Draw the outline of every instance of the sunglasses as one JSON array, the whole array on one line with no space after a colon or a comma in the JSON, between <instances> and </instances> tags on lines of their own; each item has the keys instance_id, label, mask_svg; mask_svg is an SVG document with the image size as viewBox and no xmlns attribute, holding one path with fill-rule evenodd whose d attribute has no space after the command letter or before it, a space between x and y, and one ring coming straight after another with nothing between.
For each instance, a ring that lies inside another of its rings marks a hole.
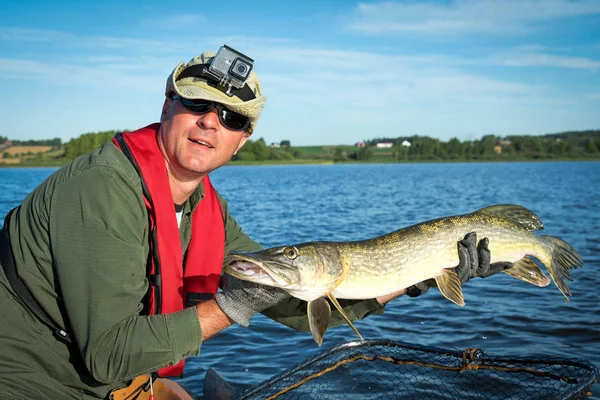
<instances>
[{"instance_id":1,"label":"sunglasses","mask_svg":"<svg viewBox=\"0 0 600 400\"><path fill-rule=\"evenodd\" d=\"M193 113L202 114L206 114L214 108L217 108L218 112L217 113L220 121L223 126L231 130L240 131L246 131L250 125L250 121L248 117L228 109L223 105L219 103L207 100L194 100L183 98L178 95L174 95L171 97L173 100L178 99L185 108Z\"/></svg>"}]
</instances>

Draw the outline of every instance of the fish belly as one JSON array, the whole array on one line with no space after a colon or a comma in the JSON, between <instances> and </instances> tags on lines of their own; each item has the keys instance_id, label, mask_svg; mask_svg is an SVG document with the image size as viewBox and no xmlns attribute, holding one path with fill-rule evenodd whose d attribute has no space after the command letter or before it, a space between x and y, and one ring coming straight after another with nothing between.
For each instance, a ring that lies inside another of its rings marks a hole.
<instances>
[{"instance_id":1,"label":"fish belly","mask_svg":"<svg viewBox=\"0 0 600 400\"><path fill-rule=\"evenodd\" d=\"M371 269L355 269L347 274L346 278L334 289L332 293L336 298L349 299L363 299L374 298L394 293L415 284L439 275L443 269L438 262L427 262L417 264L414 263L388 267L379 265ZM385 270L386 273L374 272L377 270Z\"/></svg>"},{"instance_id":2,"label":"fish belly","mask_svg":"<svg viewBox=\"0 0 600 400\"><path fill-rule=\"evenodd\" d=\"M488 224L464 223L443 226L450 229L425 229L396 233L371 241L365 246L351 246L344 255L344 263L347 268L346 276L331 293L336 297L346 299L368 299L391 294L415 284L439 276L444 269L457 267L459 261L457 243L470 232L476 232L479 240L485 237L489 240L488 247L491 253L491 262L504 261L515 262L527 256L545 259L551 250L545 242L531 232L508 227L499 227Z\"/></svg>"}]
</instances>

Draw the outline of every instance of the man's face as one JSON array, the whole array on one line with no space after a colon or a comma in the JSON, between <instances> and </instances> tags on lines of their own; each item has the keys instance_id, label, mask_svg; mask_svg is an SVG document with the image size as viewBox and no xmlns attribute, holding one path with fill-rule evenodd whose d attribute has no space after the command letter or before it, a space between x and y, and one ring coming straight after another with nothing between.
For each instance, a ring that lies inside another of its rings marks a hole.
<instances>
[{"instance_id":1,"label":"man's face","mask_svg":"<svg viewBox=\"0 0 600 400\"><path fill-rule=\"evenodd\" d=\"M216 108L205 114L193 113L184 107L178 99L167 98L164 103L159 134L159 144L167 161L170 174L174 174L180 179L192 179L204 176L215 169L227 163L230 159L245 143L250 135L246 132L230 130L222 125L218 117Z\"/></svg>"}]
</instances>

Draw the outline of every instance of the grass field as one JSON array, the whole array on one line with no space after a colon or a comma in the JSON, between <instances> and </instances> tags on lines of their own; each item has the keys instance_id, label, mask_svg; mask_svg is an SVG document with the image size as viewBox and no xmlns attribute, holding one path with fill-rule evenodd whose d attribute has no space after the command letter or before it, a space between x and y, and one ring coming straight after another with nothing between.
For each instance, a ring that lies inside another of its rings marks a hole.
<instances>
[{"instance_id":1,"label":"grass field","mask_svg":"<svg viewBox=\"0 0 600 400\"><path fill-rule=\"evenodd\" d=\"M4 159L0 158L0 164L8 164L12 165L15 164L19 164L21 160L20 158L10 158Z\"/></svg>"},{"instance_id":2,"label":"grass field","mask_svg":"<svg viewBox=\"0 0 600 400\"><path fill-rule=\"evenodd\" d=\"M6 152L12 156L31 153L36 154L40 152L44 153L49 151L53 148L50 146L11 146L1 152L0 153L1 154Z\"/></svg>"},{"instance_id":3,"label":"grass field","mask_svg":"<svg viewBox=\"0 0 600 400\"><path fill-rule=\"evenodd\" d=\"M57 154L57 151L52 151L51 153L52 147L50 146L12 146L7 148L0 151L0 164L9 164L13 165L22 163L24 159L28 160L37 157L35 156L39 153L43 154L43 158L47 158L50 154L50 153ZM11 155L9 158L3 155L5 154ZM63 150L59 151L59 153Z\"/></svg>"}]
</instances>

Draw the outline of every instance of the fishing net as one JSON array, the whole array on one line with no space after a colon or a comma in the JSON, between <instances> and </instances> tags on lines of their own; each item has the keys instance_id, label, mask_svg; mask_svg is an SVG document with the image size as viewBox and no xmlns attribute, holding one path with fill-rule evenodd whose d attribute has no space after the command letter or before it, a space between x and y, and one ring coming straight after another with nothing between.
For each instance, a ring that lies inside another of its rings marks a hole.
<instances>
[{"instance_id":1,"label":"fishing net","mask_svg":"<svg viewBox=\"0 0 600 400\"><path fill-rule=\"evenodd\" d=\"M350 398L373 399L584 399L591 395L590 390L599 377L598 369L590 362L573 360L525 357L501 357L490 355L479 349L452 350L423 347L384 340L373 340L362 342L349 342L314 356L301 364L239 394L235 399L346 399Z\"/></svg>"}]
</instances>

